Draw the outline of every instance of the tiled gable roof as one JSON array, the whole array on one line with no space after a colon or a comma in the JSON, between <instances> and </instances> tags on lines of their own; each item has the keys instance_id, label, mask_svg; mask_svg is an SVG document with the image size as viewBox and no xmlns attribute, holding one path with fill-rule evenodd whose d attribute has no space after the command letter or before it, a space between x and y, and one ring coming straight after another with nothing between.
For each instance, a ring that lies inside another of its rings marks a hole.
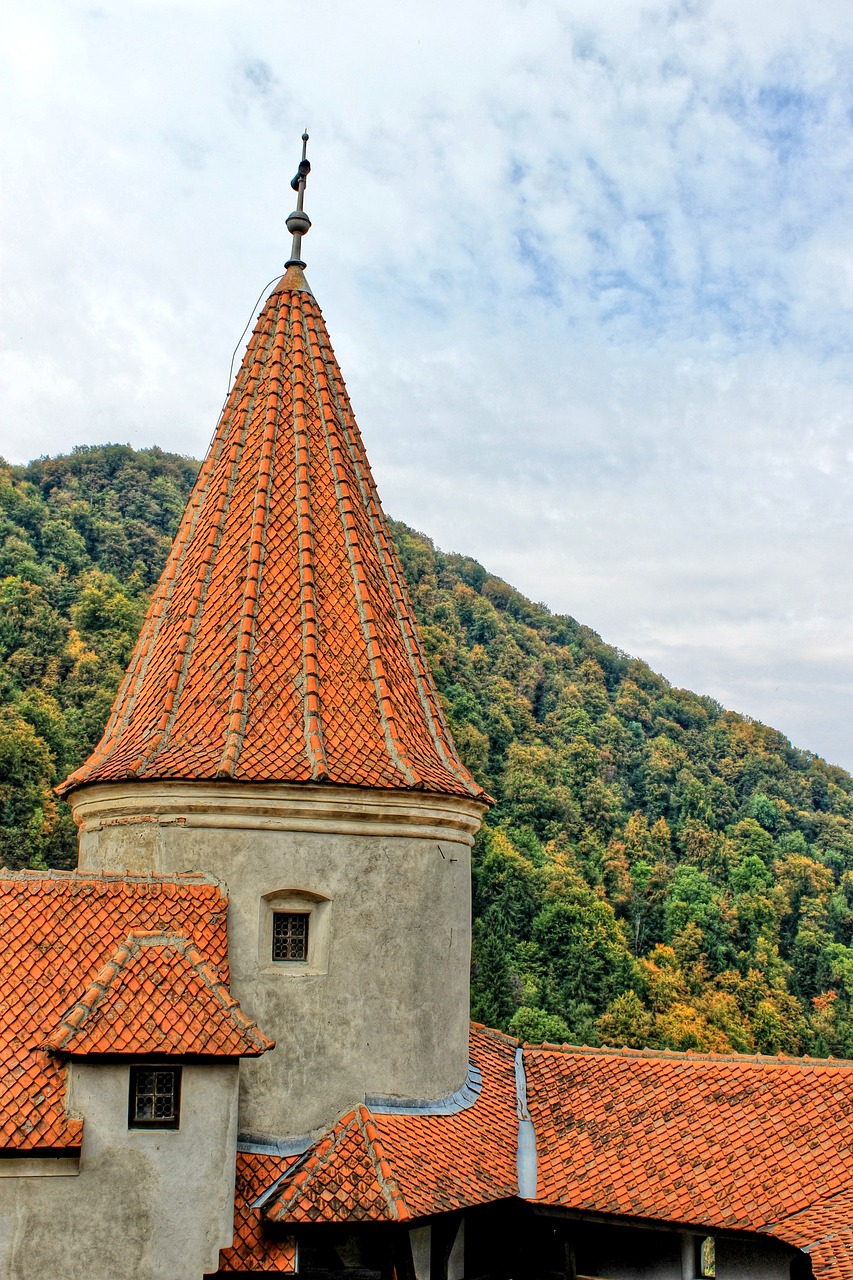
<instances>
[{"instance_id":1,"label":"tiled gable roof","mask_svg":"<svg viewBox=\"0 0 853 1280\"><path fill-rule=\"evenodd\" d=\"M153 932L133 933L116 949L77 1002L65 1012L47 1040L45 1047L72 1055L151 1053L227 1057L258 1056L275 1046L242 1011L218 973L184 937Z\"/></svg>"},{"instance_id":2,"label":"tiled gable roof","mask_svg":"<svg viewBox=\"0 0 853 1280\"><path fill-rule=\"evenodd\" d=\"M770 1225L846 1188L853 1174L853 1063L785 1059L705 1056L649 1051L524 1048L530 1112L538 1135L538 1201L579 1210L665 1220L715 1229L771 1230Z\"/></svg>"},{"instance_id":3,"label":"tiled gable roof","mask_svg":"<svg viewBox=\"0 0 853 1280\"><path fill-rule=\"evenodd\" d=\"M360 1107L346 1115L291 1168L263 1209L269 1221L291 1224L314 1221L343 1222L421 1217L510 1197L518 1192L516 1161L518 1123L514 1063L516 1041L476 1026L471 1035L471 1058L482 1075L482 1087L473 1104L438 1113L422 1112L394 1113Z\"/></svg>"},{"instance_id":4,"label":"tiled gable roof","mask_svg":"<svg viewBox=\"0 0 853 1280\"><path fill-rule=\"evenodd\" d=\"M334 783L484 797L457 757L426 662L399 563L322 315L298 268L291 268L264 306L176 537L103 737L91 758L59 788L64 793L84 783L134 778Z\"/></svg>"},{"instance_id":5,"label":"tiled gable roof","mask_svg":"<svg viewBox=\"0 0 853 1280\"><path fill-rule=\"evenodd\" d=\"M166 879L144 876L94 878L74 873L4 872L0 874L0 925L3 941L0 972L0 1148L28 1151L50 1148L79 1148L83 1130L80 1121L66 1113L65 1072L62 1060L44 1049L46 1039L132 932L149 931L184 937L204 956L212 974L228 984L226 919L227 901L217 886L193 875ZM173 1010L178 1021L184 1012L178 1003Z\"/></svg>"},{"instance_id":6,"label":"tiled gable roof","mask_svg":"<svg viewBox=\"0 0 853 1280\"><path fill-rule=\"evenodd\" d=\"M383 1149L374 1118L366 1107L362 1106L342 1117L332 1129L291 1168L274 1198L263 1208L270 1221L305 1222L346 1222L408 1219L412 1216L404 1200Z\"/></svg>"}]
</instances>

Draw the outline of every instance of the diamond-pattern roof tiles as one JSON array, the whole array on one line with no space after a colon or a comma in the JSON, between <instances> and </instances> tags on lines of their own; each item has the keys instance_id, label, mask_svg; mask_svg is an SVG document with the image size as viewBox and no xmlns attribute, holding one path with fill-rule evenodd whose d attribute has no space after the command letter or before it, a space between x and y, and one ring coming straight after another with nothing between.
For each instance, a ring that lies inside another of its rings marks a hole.
<instances>
[{"instance_id":1,"label":"diamond-pattern roof tiles","mask_svg":"<svg viewBox=\"0 0 853 1280\"><path fill-rule=\"evenodd\" d=\"M294 1165L263 1210L270 1221L290 1224L321 1221L402 1220L421 1217L514 1196L518 1191L516 1160L518 1124L514 1060L516 1041L475 1026L471 1038L471 1059L482 1074L482 1089L472 1105L447 1113L384 1113L361 1106L346 1115Z\"/></svg>"},{"instance_id":2,"label":"diamond-pattern roof tiles","mask_svg":"<svg viewBox=\"0 0 853 1280\"><path fill-rule=\"evenodd\" d=\"M814 1274L822 1280L853 1280L853 1189L849 1188L834 1196L817 1202L778 1223L772 1224L766 1229L769 1234L801 1249L811 1257Z\"/></svg>"},{"instance_id":3,"label":"diamond-pattern roof tiles","mask_svg":"<svg viewBox=\"0 0 853 1280\"><path fill-rule=\"evenodd\" d=\"M847 1188L853 1171L853 1063L798 1059L718 1057L648 1051L525 1048L529 1108L538 1135L538 1201L580 1210L660 1219L721 1229L767 1230L775 1223Z\"/></svg>"},{"instance_id":4,"label":"diamond-pattern roof tiles","mask_svg":"<svg viewBox=\"0 0 853 1280\"><path fill-rule=\"evenodd\" d=\"M244 1014L215 969L207 963L198 949L181 936L134 932L115 951L74 1006L64 1013L47 1041L47 1048L72 1055L150 1053L227 1057L258 1056L274 1046Z\"/></svg>"},{"instance_id":5,"label":"diamond-pattern roof tiles","mask_svg":"<svg viewBox=\"0 0 853 1280\"><path fill-rule=\"evenodd\" d=\"M3 939L0 978L0 1147L19 1151L79 1147L83 1130L80 1121L66 1114L65 1073L61 1060L44 1049L46 1038L98 977L119 946L134 932L180 936L188 953L204 955L204 969L212 982L228 985L226 920L227 900L216 886L192 875L165 880L147 876L94 878L72 873L4 872L0 874L0 925ZM196 1015L177 999L168 1006L172 1026L182 1026L185 1037ZM135 1015L137 1033L147 1018L146 1006L139 1006ZM161 1006L156 1021L161 1027L167 1015Z\"/></svg>"},{"instance_id":6,"label":"diamond-pattern roof tiles","mask_svg":"<svg viewBox=\"0 0 853 1280\"><path fill-rule=\"evenodd\" d=\"M310 782L323 781L376 788L410 788L484 798L456 755L423 652L399 563L323 318L299 268L292 267L266 302L184 515L102 740L88 761L61 786L63 793L86 782L131 779L169 779Z\"/></svg>"},{"instance_id":7,"label":"diamond-pattern roof tiles","mask_svg":"<svg viewBox=\"0 0 853 1280\"><path fill-rule=\"evenodd\" d=\"M237 1152L236 1168L234 1232L233 1244L228 1248L220 1251L219 1273L292 1273L296 1271L296 1249L293 1237L270 1227L265 1221L261 1210L254 1207L259 1197L284 1174L295 1158L261 1154Z\"/></svg>"}]
</instances>

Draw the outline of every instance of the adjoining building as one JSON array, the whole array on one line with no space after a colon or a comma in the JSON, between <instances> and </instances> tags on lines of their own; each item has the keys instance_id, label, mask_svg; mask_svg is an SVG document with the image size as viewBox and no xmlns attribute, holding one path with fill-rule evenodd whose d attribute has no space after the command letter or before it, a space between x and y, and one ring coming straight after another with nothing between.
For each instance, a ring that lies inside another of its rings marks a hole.
<instances>
[{"instance_id":1,"label":"adjoining building","mask_svg":"<svg viewBox=\"0 0 853 1280\"><path fill-rule=\"evenodd\" d=\"M323 318L305 278L300 243L310 224L302 205L309 166L302 149L290 261L263 308L181 523L100 745L62 785L80 830L78 871L0 875L4 946L0 979L0 1280L184 1280L268 1273L359 1280L695 1277L853 1277L853 1063L521 1044L468 1020L471 844L490 801L457 756L425 658L407 589Z\"/></svg>"}]
</instances>

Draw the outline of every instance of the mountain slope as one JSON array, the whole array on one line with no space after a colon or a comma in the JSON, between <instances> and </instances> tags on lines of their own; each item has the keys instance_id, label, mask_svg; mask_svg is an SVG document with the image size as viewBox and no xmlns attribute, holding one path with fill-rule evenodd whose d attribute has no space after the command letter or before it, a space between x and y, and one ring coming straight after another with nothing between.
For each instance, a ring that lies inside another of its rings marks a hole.
<instances>
[{"instance_id":1,"label":"mountain slope","mask_svg":"<svg viewBox=\"0 0 853 1280\"><path fill-rule=\"evenodd\" d=\"M569 617L552 615L466 557L441 553L425 538L399 523L393 529L433 670L465 763L497 800L475 849L474 1016L527 1037L695 1049L853 1055L853 777L790 744L782 734L670 684ZM11 866L74 865L74 823L50 790L97 742L198 464L160 451L105 445L0 471L0 860Z\"/></svg>"}]
</instances>

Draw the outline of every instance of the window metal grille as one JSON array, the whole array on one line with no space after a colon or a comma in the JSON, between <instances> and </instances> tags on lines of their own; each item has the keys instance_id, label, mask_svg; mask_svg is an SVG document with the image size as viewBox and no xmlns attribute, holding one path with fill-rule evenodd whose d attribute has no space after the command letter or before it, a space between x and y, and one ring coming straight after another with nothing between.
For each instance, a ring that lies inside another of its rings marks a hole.
<instances>
[{"instance_id":1,"label":"window metal grille","mask_svg":"<svg viewBox=\"0 0 853 1280\"><path fill-rule=\"evenodd\" d=\"M144 1066L130 1069L129 1127L177 1128L179 1124L180 1092L180 1081L181 1071L179 1067Z\"/></svg>"},{"instance_id":2,"label":"window metal grille","mask_svg":"<svg viewBox=\"0 0 853 1280\"><path fill-rule=\"evenodd\" d=\"M294 913L274 912L273 918L272 961L306 961L308 957L308 927L309 917L307 913Z\"/></svg>"}]
</instances>

